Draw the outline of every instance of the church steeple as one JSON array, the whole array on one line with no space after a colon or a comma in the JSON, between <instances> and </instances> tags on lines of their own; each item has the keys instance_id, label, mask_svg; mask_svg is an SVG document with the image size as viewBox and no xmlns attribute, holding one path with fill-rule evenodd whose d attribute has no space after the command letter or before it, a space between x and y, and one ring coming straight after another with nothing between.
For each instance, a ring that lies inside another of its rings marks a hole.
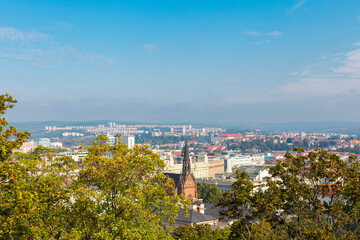
<instances>
[{"instance_id":1,"label":"church steeple","mask_svg":"<svg viewBox=\"0 0 360 240\"><path fill-rule=\"evenodd\" d=\"M191 173L191 169L190 160L189 151L187 141L185 143L185 148L183 153L184 159L183 157L183 162L182 175L185 176L189 175Z\"/></svg>"}]
</instances>

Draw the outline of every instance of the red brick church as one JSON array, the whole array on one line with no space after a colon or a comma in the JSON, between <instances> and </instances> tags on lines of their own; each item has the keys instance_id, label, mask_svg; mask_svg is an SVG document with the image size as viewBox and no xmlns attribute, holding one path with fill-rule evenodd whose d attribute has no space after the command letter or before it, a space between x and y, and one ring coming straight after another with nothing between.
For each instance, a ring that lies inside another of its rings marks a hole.
<instances>
[{"instance_id":1,"label":"red brick church","mask_svg":"<svg viewBox=\"0 0 360 240\"><path fill-rule=\"evenodd\" d=\"M192 198L197 198L197 187L194 176L191 172L191 165L190 161L189 150L187 142L186 141L185 146L183 153L184 158L183 159L183 163L182 172L181 174L169 173L165 173L165 176L166 175L174 180L175 186L175 193L178 195L184 195L186 199L187 198L191 197Z\"/></svg>"}]
</instances>

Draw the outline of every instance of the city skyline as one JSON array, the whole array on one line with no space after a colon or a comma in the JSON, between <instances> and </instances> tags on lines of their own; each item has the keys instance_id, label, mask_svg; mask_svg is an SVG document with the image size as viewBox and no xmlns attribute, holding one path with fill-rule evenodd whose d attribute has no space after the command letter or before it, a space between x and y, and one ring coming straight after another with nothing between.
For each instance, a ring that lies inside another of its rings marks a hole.
<instances>
[{"instance_id":1,"label":"city skyline","mask_svg":"<svg viewBox=\"0 0 360 240\"><path fill-rule=\"evenodd\" d=\"M340 1L318 1L302 0L269 2L264 0L250 1L79 1L75 2L69 1L2 1L0 11L0 76L3 92L8 92L20 101L16 107L8 112L8 119L12 121L34 121L57 120L77 121L106 119L122 121L147 122L211 122L225 123L248 122L266 122L360 121L360 114L356 109L360 107L360 3L352 0Z\"/></svg>"}]
</instances>

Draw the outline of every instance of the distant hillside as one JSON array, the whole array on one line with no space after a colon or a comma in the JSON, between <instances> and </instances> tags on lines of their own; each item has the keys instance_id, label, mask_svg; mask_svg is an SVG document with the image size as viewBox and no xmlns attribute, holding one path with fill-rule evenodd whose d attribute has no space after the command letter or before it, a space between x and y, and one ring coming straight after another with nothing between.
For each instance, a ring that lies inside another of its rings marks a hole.
<instances>
[{"instance_id":1,"label":"distant hillside","mask_svg":"<svg viewBox=\"0 0 360 240\"><path fill-rule=\"evenodd\" d=\"M110 122L115 122L119 124L125 124L129 125L136 124L172 124L176 125L191 124L194 126L213 127L219 127L228 129L251 130L260 129L258 130L273 131L299 131L310 132L314 131L319 132L330 132L348 134L360 134L360 122L346 122L342 121L324 122L295 122L273 123L248 122L230 123L207 122L205 123L152 123L143 123L127 121L127 122L118 121L110 120L100 120L96 121L84 121L80 122L56 121L32 122L11 122L11 124L15 126L21 130L27 130L33 133L44 130L45 126L57 126L61 127L64 126L85 125L85 126L102 124L106 125Z\"/></svg>"}]
</instances>

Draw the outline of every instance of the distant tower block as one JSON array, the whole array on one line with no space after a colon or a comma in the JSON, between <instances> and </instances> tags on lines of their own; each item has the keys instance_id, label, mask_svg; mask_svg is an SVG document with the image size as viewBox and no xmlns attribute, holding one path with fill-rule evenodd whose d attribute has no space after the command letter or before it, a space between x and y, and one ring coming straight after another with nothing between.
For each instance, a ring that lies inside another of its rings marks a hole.
<instances>
[{"instance_id":1,"label":"distant tower block","mask_svg":"<svg viewBox=\"0 0 360 240\"><path fill-rule=\"evenodd\" d=\"M132 149L134 147L135 143L135 137L133 136L125 135L127 136L122 136L122 142L127 145L129 149Z\"/></svg>"},{"instance_id":2,"label":"distant tower block","mask_svg":"<svg viewBox=\"0 0 360 240\"><path fill-rule=\"evenodd\" d=\"M135 145L135 137L130 135L122 135L118 134L114 135L110 134L107 134L108 140L109 145L112 146L118 143L119 139L120 138L121 138L121 142L126 145L127 145L129 149L132 149Z\"/></svg>"}]
</instances>

